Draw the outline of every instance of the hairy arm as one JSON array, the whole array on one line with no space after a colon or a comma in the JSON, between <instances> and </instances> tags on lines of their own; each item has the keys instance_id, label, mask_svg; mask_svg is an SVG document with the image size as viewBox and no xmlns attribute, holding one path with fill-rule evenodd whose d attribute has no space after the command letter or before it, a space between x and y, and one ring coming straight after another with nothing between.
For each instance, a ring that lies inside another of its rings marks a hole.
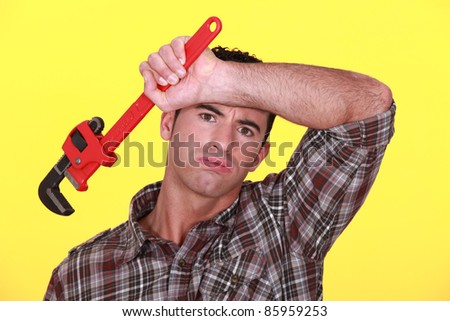
<instances>
[{"instance_id":1,"label":"hairy arm","mask_svg":"<svg viewBox=\"0 0 450 321\"><path fill-rule=\"evenodd\" d=\"M281 63L249 64L221 62L213 79L217 85L213 86L214 91L210 95L230 106L240 106L263 109L274 113L292 122L313 128L327 128L348 122L364 119L387 110L391 104L392 98L389 88L378 81L368 76L349 71L306 65Z\"/></svg>"},{"instance_id":2,"label":"hairy arm","mask_svg":"<svg viewBox=\"0 0 450 321\"><path fill-rule=\"evenodd\" d=\"M391 91L386 85L368 76L350 71L307 65L283 63L245 63L227 62L217 59L209 49L205 51L186 73L181 63L185 60L184 45L188 37L177 37L171 44L164 46L156 53L151 54L148 60L140 65L140 70L145 80L145 94L165 112L202 103L215 103L229 106L255 108L269 111L297 124L319 129L331 127L352 121L361 120L388 110L392 101ZM168 83L174 85L164 93L158 90L157 85L164 85Z\"/></svg>"}]
</instances>

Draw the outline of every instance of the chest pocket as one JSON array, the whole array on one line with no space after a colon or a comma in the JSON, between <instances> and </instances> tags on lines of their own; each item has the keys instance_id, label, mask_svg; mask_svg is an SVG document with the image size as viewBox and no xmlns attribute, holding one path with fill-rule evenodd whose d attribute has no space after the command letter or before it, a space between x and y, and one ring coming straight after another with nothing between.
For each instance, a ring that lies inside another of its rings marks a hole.
<instances>
[{"instance_id":1,"label":"chest pocket","mask_svg":"<svg viewBox=\"0 0 450 321\"><path fill-rule=\"evenodd\" d=\"M244 252L238 256L227 260L214 262L204 271L199 290L203 300L271 300L273 297L270 284L267 279L266 264L264 255L252 249Z\"/></svg>"}]
</instances>

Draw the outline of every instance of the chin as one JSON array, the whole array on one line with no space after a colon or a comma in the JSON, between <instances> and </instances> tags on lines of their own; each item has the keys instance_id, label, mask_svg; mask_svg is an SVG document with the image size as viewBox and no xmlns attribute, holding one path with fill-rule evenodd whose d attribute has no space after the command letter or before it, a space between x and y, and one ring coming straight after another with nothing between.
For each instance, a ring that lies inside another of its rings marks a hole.
<instances>
[{"instance_id":1,"label":"chin","mask_svg":"<svg viewBox=\"0 0 450 321\"><path fill-rule=\"evenodd\" d=\"M239 190L242 183L242 181L238 182L239 183L230 184L222 179L214 177L202 177L191 181L190 187L193 191L205 197L216 198L224 196L233 193L233 195L238 188Z\"/></svg>"}]
</instances>

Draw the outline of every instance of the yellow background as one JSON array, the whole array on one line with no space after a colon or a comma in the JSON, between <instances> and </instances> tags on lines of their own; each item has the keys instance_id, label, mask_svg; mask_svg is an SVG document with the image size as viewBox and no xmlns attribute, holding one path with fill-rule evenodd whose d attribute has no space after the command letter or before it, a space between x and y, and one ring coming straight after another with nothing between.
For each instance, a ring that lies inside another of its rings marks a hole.
<instances>
[{"instance_id":1,"label":"yellow background","mask_svg":"<svg viewBox=\"0 0 450 321\"><path fill-rule=\"evenodd\" d=\"M369 1L354 0L290 1L174 1L100 1L0 0L0 111L1 115L0 198L0 300L40 300L43 296L52 270L65 256L69 249L103 230L127 220L130 197L141 187L162 177L162 168L139 167L137 148L132 149L131 167L100 168L89 181L90 189L85 193L79 193L66 181L60 188L77 211L69 218L50 213L40 202L36 193L39 183L62 154L61 145L69 132L79 122L97 115L104 117L107 130L143 90L137 65L150 54L179 34L191 35L211 15L220 16L224 29L214 43L250 51L265 61L284 61L306 63L353 70L371 75L386 83L392 88L398 107L395 136L389 147L379 175L366 203L350 226L337 241L326 260L323 297L327 300L450 300L449 138L450 94L449 86L450 64L450 3L444 0L402 1L397 0ZM161 149L158 127L159 111L154 109L132 134L132 141L152 142ZM272 135L272 141L292 140L295 132L303 132L278 119ZM257 179L268 171L280 169L287 158L274 158L278 168L263 168L250 178ZM116 151L123 156L123 146Z\"/></svg>"}]
</instances>

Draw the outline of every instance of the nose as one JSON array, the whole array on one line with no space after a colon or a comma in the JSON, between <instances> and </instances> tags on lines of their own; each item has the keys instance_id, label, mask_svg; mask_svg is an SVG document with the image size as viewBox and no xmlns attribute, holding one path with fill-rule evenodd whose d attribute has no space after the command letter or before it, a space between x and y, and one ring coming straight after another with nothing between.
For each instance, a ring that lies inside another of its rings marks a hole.
<instances>
[{"instance_id":1,"label":"nose","mask_svg":"<svg viewBox=\"0 0 450 321\"><path fill-rule=\"evenodd\" d=\"M239 144L234 140L233 130L231 128L221 127L216 130L211 137L211 140L207 144L207 152L210 153L218 153L216 154L222 153L223 155L227 154L227 155L231 154L233 148Z\"/></svg>"}]
</instances>

